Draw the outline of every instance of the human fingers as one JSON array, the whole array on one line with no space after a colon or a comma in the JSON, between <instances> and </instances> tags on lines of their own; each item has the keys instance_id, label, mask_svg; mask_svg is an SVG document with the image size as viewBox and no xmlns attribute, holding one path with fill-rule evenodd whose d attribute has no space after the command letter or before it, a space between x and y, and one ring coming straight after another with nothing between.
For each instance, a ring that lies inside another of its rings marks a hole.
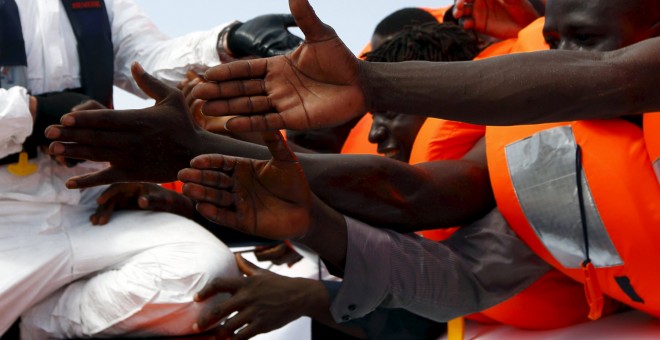
<instances>
[{"instance_id":1,"label":"human fingers","mask_svg":"<svg viewBox=\"0 0 660 340\"><path fill-rule=\"evenodd\" d=\"M526 25L530 23L536 19L539 15L534 7L529 0L498 0L503 8L504 7L513 21L521 25Z\"/></svg>"},{"instance_id":2,"label":"human fingers","mask_svg":"<svg viewBox=\"0 0 660 340\"><path fill-rule=\"evenodd\" d=\"M279 130L275 131L266 131L262 132L262 137L265 144L268 148L274 160L285 162L297 162L297 157L289 147Z\"/></svg>"},{"instance_id":3,"label":"human fingers","mask_svg":"<svg viewBox=\"0 0 660 340\"><path fill-rule=\"evenodd\" d=\"M201 202L196 205L196 209L198 213L208 220L221 225L235 229L240 230L238 231L249 233L249 231L245 231L239 228L238 227L238 220L239 222L238 214L230 209L222 207L219 207L209 203Z\"/></svg>"},{"instance_id":4,"label":"human fingers","mask_svg":"<svg viewBox=\"0 0 660 340\"><path fill-rule=\"evenodd\" d=\"M272 330L272 329L264 327L259 319L256 319L250 322L244 327L239 330L232 338L232 340L243 340L250 339L255 336Z\"/></svg>"},{"instance_id":5,"label":"human fingers","mask_svg":"<svg viewBox=\"0 0 660 340\"><path fill-rule=\"evenodd\" d=\"M74 142L89 145L94 145L98 147L119 148L131 147L130 137L133 132L108 131L106 130L98 130L83 128L72 128L60 125L50 125L44 132L47 138L63 142Z\"/></svg>"},{"instance_id":6,"label":"human fingers","mask_svg":"<svg viewBox=\"0 0 660 340\"><path fill-rule=\"evenodd\" d=\"M308 42L324 41L336 37L335 31L329 26L325 24L319 19L311 5L310 5L308 0L289 0L289 5L291 13L299 27L305 36L305 41Z\"/></svg>"},{"instance_id":7,"label":"human fingers","mask_svg":"<svg viewBox=\"0 0 660 340\"><path fill-rule=\"evenodd\" d=\"M117 182L126 181L126 175L122 171L118 171L111 167L106 169L91 173L79 176L72 177L67 180L65 184L68 189L79 189L114 183Z\"/></svg>"},{"instance_id":8,"label":"human fingers","mask_svg":"<svg viewBox=\"0 0 660 340\"><path fill-rule=\"evenodd\" d=\"M268 63L268 58L259 58L261 59L241 60L209 68L204 74L204 79L207 81L224 81L240 79L261 79L266 75Z\"/></svg>"},{"instance_id":9,"label":"human fingers","mask_svg":"<svg viewBox=\"0 0 660 340\"><path fill-rule=\"evenodd\" d=\"M156 192L150 192L139 196L137 202L139 207L144 210L161 211L167 211L174 212L178 205L185 204L183 200L186 200L185 196L179 194L173 191L163 189Z\"/></svg>"},{"instance_id":10,"label":"human fingers","mask_svg":"<svg viewBox=\"0 0 660 340\"><path fill-rule=\"evenodd\" d=\"M93 225L104 225L108 223L112 214L115 211L116 201L117 200L111 199L104 203L97 206L95 213L90 216L90 220Z\"/></svg>"},{"instance_id":11,"label":"human fingers","mask_svg":"<svg viewBox=\"0 0 660 340\"><path fill-rule=\"evenodd\" d=\"M200 291L195 294L194 299L195 302L200 302L204 301L209 298L220 293L228 293L232 294L236 292L243 284L243 279L239 277L238 278L230 277L227 278L219 277L212 280L205 285Z\"/></svg>"},{"instance_id":12,"label":"human fingers","mask_svg":"<svg viewBox=\"0 0 660 340\"><path fill-rule=\"evenodd\" d=\"M112 161L112 155L114 151L113 149L105 148L91 148L83 145L68 143L54 142L49 145L48 153L54 156L61 156L66 158L88 160L101 162L102 161Z\"/></svg>"},{"instance_id":13,"label":"human fingers","mask_svg":"<svg viewBox=\"0 0 660 340\"><path fill-rule=\"evenodd\" d=\"M470 17L466 17L461 19L461 23L462 27L466 30L472 30L475 28L476 24L474 18Z\"/></svg>"},{"instance_id":14,"label":"human fingers","mask_svg":"<svg viewBox=\"0 0 660 340\"><path fill-rule=\"evenodd\" d=\"M202 79L202 76L199 74L191 70L187 70L185 75L186 77L186 79L191 80L198 79Z\"/></svg>"},{"instance_id":15,"label":"human fingers","mask_svg":"<svg viewBox=\"0 0 660 340\"><path fill-rule=\"evenodd\" d=\"M106 189L96 200L97 204L101 205L106 203L111 199L121 194L126 190L125 183L123 184L113 184Z\"/></svg>"},{"instance_id":16,"label":"human fingers","mask_svg":"<svg viewBox=\"0 0 660 340\"><path fill-rule=\"evenodd\" d=\"M287 125L280 113L267 113L269 114L250 116L239 116L233 117L226 121L225 128L227 131L239 133L244 132L251 132L275 130L288 129Z\"/></svg>"},{"instance_id":17,"label":"human fingers","mask_svg":"<svg viewBox=\"0 0 660 340\"><path fill-rule=\"evenodd\" d=\"M226 190L220 189L202 184L191 183L189 182L184 182L182 189L182 193L194 201L199 202L204 202L212 204L218 207L230 207L234 202L233 194Z\"/></svg>"},{"instance_id":18,"label":"human fingers","mask_svg":"<svg viewBox=\"0 0 660 340\"><path fill-rule=\"evenodd\" d=\"M253 313L248 305L246 308L239 310L239 312L223 322L221 328L225 334L231 335L231 339L241 338L242 329L244 326L247 327L253 323L258 321L254 319Z\"/></svg>"},{"instance_id":19,"label":"human fingers","mask_svg":"<svg viewBox=\"0 0 660 340\"><path fill-rule=\"evenodd\" d=\"M454 17L454 18L458 19L462 17L463 16L463 12L464 6L466 0L456 0L452 9L452 13Z\"/></svg>"},{"instance_id":20,"label":"human fingers","mask_svg":"<svg viewBox=\"0 0 660 340\"><path fill-rule=\"evenodd\" d=\"M262 269L251 262L242 257L242 255L237 253L236 255L235 253L235 259L238 267L240 271L244 274L248 276L252 276L256 274L260 271L262 270Z\"/></svg>"},{"instance_id":21,"label":"human fingers","mask_svg":"<svg viewBox=\"0 0 660 340\"><path fill-rule=\"evenodd\" d=\"M266 94L266 91L264 81L260 79L251 79L247 80L228 81L220 83L206 82L199 84L192 89L192 96L197 99L209 100L218 99L233 98L241 96L256 96Z\"/></svg>"},{"instance_id":22,"label":"human fingers","mask_svg":"<svg viewBox=\"0 0 660 340\"><path fill-rule=\"evenodd\" d=\"M209 100L203 103L200 109L204 115L209 116L245 115L257 114L256 118L269 113L273 110L272 104L268 97L264 96L252 96L250 97L242 97L230 99L221 99Z\"/></svg>"},{"instance_id":23,"label":"human fingers","mask_svg":"<svg viewBox=\"0 0 660 340\"><path fill-rule=\"evenodd\" d=\"M222 320L227 318L233 313L242 309L242 304L236 302L242 300L239 292L235 293L232 293L233 295L221 303L217 303L211 304L211 302L204 308L197 321L192 328L198 332L203 331L212 326L215 325ZM219 292L211 295L219 294L223 292ZM242 283L238 284L242 286ZM240 287L236 288L240 290Z\"/></svg>"},{"instance_id":24,"label":"human fingers","mask_svg":"<svg viewBox=\"0 0 660 340\"><path fill-rule=\"evenodd\" d=\"M238 158L219 154L202 154L204 155L199 155L193 158L190 162L191 167L202 170L207 170L205 169L227 172L233 171L238 164Z\"/></svg>"},{"instance_id":25,"label":"human fingers","mask_svg":"<svg viewBox=\"0 0 660 340\"><path fill-rule=\"evenodd\" d=\"M160 102L172 93L177 91L176 89L169 86L147 73L138 62L134 62L131 66L131 72L139 88L146 94L150 97L156 100L156 102Z\"/></svg>"}]
</instances>

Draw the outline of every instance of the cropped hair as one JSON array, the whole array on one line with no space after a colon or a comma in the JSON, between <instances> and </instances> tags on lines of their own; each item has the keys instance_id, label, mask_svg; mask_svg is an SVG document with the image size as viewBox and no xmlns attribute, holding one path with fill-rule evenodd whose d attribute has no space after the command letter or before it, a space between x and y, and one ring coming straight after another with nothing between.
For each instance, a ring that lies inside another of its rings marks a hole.
<instances>
[{"instance_id":1,"label":"cropped hair","mask_svg":"<svg viewBox=\"0 0 660 340\"><path fill-rule=\"evenodd\" d=\"M436 22L406 26L377 48L365 54L365 60L375 62L396 62L416 60L431 61L466 61L471 60L480 52L475 35L452 23L442 24Z\"/></svg>"},{"instance_id":2,"label":"cropped hair","mask_svg":"<svg viewBox=\"0 0 660 340\"><path fill-rule=\"evenodd\" d=\"M437 22L437 19L430 13L420 8L403 8L392 13L380 21L373 32L383 37L386 37L396 33L408 25L420 24L428 22Z\"/></svg>"}]
</instances>

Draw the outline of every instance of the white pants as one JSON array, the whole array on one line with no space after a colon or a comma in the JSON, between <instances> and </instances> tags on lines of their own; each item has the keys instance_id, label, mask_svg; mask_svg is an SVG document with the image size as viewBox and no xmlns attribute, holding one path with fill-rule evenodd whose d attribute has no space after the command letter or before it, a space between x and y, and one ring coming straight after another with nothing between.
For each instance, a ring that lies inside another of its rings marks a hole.
<instances>
[{"instance_id":1,"label":"white pants","mask_svg":"<svg viewBox=\"0 0 660 340\"><path fill-rule=\"evenodd\" d=\"M160 335L179 335L191 332L191 327L205 305L192 302L193 295L214 277L239 275L233 256L226 246L201 227L186 219L172 214L138 211L117 212L106 226L92 226L88 219L96 207L95 199L104 188L86 189L79 205L70 205L0 201L0 334L4 333L17 318L22 315L21 334L26 339L89 337Z\"/></svg>"}]
</instances>

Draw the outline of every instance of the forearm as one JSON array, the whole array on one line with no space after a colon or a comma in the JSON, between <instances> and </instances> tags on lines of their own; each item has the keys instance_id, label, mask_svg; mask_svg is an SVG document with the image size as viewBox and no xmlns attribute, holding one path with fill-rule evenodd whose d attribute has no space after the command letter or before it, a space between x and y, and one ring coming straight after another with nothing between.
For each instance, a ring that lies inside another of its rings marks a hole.
<instances>
[{"instance_id":1,"label":"forearm","mask_svg":"<svg viewBox=\"0 0 660 340\"><path fill-rule=\"evenodd\" d=\"M331 310L336 321L349 320L362 317L379 307L390 308L404 308L418 315L437 321L446 321L456 317L483 310L507 299L523 289L547 272L550 267L534 254L511 230L498 211L493 211L481 220L459 230L448 240L442 243L433 242L414 235L403 235L392 231L375 229L358 221L348 220L348 245L344 280L338 294L333 300Z\"/></svg>"},{"instance_id":2,"label":"forearm","mask_svg":"<svg viewBox=\"0 0 660 340\"><path fill-rule=\"evenodd\" d=\"M651 76L657 64L658 39L653 39L625 49L607 53L563 51L549 51L509 55L477 61L442 63L414 62L398 63L373 63L361 62L361 76L369 111L388 110L411 114L421 114L448 119L488 125L505 125L611 117L660 110L660 100L657 94L658 79Z\"/></svg>"},{"instance_id":3,"label":"forearm","mask_svg":"<svg viewBox=\"0 0 660 340\"><path fill-rule=\"evenodd\" d=\"M380 227L386 227L405 232L467 224L480 217L494 206L488 173L485 164L469 161L438 161L420 164L414 166L379 156L327 154L306 154L298 153L298 157L313 192L322 200L342 213ZM203 133L203 141L192 146L195 150L191 157L206 153L216 153L239 157L258 159L270 159L270 154L265 147L210 133Z\"/></svg>"},{"instance_id":4,"label":"forearm","mask_svg":"<svg viewBox=\"0 0 660 340\"><path fill-rule=\"evenodd\" d=\"M413 166L380 156L354 155L331 155L327 154L307 155L300 154L299 158L314 193L338 211L376 226L390 228L400 231L411 231L452 226L465 224L475 220L495 206L487 170L485 165L469 161L436 161Z\"/></svg>"}]
</instances>

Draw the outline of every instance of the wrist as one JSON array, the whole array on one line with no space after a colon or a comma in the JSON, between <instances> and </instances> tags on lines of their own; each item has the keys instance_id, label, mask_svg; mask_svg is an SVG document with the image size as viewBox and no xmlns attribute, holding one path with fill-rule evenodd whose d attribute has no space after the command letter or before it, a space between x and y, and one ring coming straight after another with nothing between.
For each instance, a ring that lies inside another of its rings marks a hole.
<instances>
[{"instance_id":1,"label":"wrist","mask_svg":"<svg viewBox=\"0 0 660 340\"><path fill-rule=\"evenodd\" d=\"M326 204L313 194L313 200L310 215L310 224L305 234L295 239L296 242L303 244L317 252L322 258L328 261L342 270L345 266L345 262L348 238L347 231L347 226L345 217L340 213Z\"/></svg>"}]
</instances>

